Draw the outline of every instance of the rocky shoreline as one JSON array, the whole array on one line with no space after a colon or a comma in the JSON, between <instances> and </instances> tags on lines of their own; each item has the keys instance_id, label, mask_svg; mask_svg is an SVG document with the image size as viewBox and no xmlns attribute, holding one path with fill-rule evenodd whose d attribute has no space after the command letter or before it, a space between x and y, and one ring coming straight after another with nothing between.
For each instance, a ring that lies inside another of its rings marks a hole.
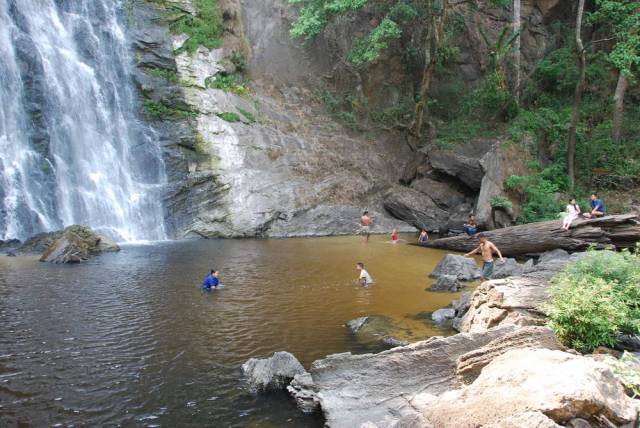
<instances>
[{"instance_id":1,"label":"rocky shoreline","mask_svg":"<svg viewBox=\"0 0 640 428\"><path fill-rule=\"evenodd\" d=\"M553 250L523 264L511 259L495 271L499 279L486 281L454 303L448 315L459 334L447 337L436 337L373 354L353 355L349 353L335 354L313 362L308 371L300 372L299 363L290 355L290 372L280 366L273 384L265 380L277 356L242 366L254 391L285 386L303 412L321 411L329 427L404 428L433 427L637 427L640 400L630 398L612 372L616 358L610 355L583 355L562 345L545 323L542 305L548 300L549 280L568 264L587 254ZM436 277L451 276L453 280L472 280L476 274L474 267L460 256L448 255L434 271ZM255 385L255 378L262 379L260 388Z\"/></svg>"}]
</instances>

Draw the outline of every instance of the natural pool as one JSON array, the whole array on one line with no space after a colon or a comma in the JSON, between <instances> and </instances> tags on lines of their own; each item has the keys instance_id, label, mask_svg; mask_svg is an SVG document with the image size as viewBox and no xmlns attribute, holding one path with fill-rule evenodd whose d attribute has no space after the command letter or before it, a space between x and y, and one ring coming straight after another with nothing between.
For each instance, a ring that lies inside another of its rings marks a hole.
<instances>
[{"instance_id":1,"label":"natural pool","mask_svg":"<svg viewBox=\"0 0 640 428\"><path fill-rule=\"evenodd\" d=\"M284 394L253 396L244 391L240 367L248 358L267 356L278 350L292 351L307 368L313 360L335 352L365 352L372 349L356 342L343 322L364 315L378 314L389 316L416 338L445 333L414 317L419 313L444 307L458 295L426 292L429 274L445 252L408 245L385 244L387 237L377 236L366 246L356 237L343 237L273 240L223 240L167 242L123 247L120 253L102 255L82 265L67 266L39 263L33 258L0 258L0 426L15 426L22 423L35 426L230 426L239 427L322 426L322 417L302 415ZM219 268L225 288L206 294L200 290L200 282L211 267ZM356 285L355 262L362 260L377 283L367 290Z\"/></svg>"}]
</instances>

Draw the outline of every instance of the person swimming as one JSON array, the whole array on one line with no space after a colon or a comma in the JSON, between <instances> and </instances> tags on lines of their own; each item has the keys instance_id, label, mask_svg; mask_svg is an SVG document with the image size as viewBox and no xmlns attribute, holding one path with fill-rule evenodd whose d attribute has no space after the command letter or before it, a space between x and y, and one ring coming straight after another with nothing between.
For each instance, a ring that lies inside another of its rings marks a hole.
<instances>
[{"instance_id":1,"label":"person swimming","mask_svg":"<svg viewBox=\"0 0 640 428\"><path fill-rule=\"evenodd\" d=\"M395 244L396 242L397 244L399 240L397 228L393 228L391 235L391 242Z\"/></svg>"},{"instance_id":2,"label":"person swimming","mask_svg":"<svg viewBox=\"0 0 640 428\"><path fill-rule=\"evenodd\" d=\"M209 290L218 288L220 284L219 281L218 277L219 275L219 271L212 269L209 275L203 280L202 287L205 290Z\"/></svg>"},{"instance_id":3,"label":"person swimming","mask_svg":"<svg viewBox=\"0 0 640 428\"><path fill-rule=\"evenodd\" d=\"M356 264L356 269L360 271L359 279L358 280L360 284L361 285L366 288L367 287L371 285L374 281L373 279L368 272L364 269L364 265L361 261Z\"/></svg>"}]
</instances>

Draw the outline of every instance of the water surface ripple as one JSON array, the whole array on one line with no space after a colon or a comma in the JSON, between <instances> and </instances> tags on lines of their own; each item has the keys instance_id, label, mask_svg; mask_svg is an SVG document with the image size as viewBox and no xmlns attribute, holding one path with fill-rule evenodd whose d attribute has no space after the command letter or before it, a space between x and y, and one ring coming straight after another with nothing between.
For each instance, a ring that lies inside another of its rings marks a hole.
<instances>
[{"instance_id":1,"label":"water surface ripple","mask_svg":"<svg viewBox=\"0 0 640 428\"><path fill-rule=\"evenodd\" d=\"M393 318L418 338L441 333L411 315L445 306L455 295L424 292L429 283L427 276L444 253L405 245L391 246L378 236L367 246L354 237L312 239L170 242L138 246L125 246L120 253L103 255L79 266L62 266L39 263L34 259L0 258L0 426L32 425L37 426L266 426L322 426L322 418L300 414L283 394L252 396L244 391L239 366L250 357L265 356L279 350L292 351L306 367L315 359L337 352L363 352L368 349L356 343L343 324L351 318L371 314L383 314ZM209 267L220 269L225 288L204 294L199 286ZM368 291L354 284L356 261L364 261L377 283Z\"/></svg>"}]
</instances>

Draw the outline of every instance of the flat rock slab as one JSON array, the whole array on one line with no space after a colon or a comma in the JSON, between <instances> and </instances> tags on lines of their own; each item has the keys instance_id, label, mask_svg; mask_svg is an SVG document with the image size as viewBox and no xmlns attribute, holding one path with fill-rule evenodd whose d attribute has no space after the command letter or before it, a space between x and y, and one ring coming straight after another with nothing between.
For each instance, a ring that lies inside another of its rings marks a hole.
<instances>
[{"instance_id":1,"label":"flat rock slab","mask_svg":"<svg viewBox=\"0 0 640 428\"><path fill-rule=\"evenodd\" d=\"M314 362L309 372L313 381L309 383L308 378L293 382L289 390L299 402L319 404L325 416L327 425L336 428L358 427L370 421L380 428L391 427L405 415L415 415L415 411L409 403L414 395L423 392L439 394L460 385L455 373L458 357L501 337L514 330L511 325L479 334L460 334L444 338L438 337L375 354L353 355L349 353L336 354Z\"/></svg>"}]
</instances>

